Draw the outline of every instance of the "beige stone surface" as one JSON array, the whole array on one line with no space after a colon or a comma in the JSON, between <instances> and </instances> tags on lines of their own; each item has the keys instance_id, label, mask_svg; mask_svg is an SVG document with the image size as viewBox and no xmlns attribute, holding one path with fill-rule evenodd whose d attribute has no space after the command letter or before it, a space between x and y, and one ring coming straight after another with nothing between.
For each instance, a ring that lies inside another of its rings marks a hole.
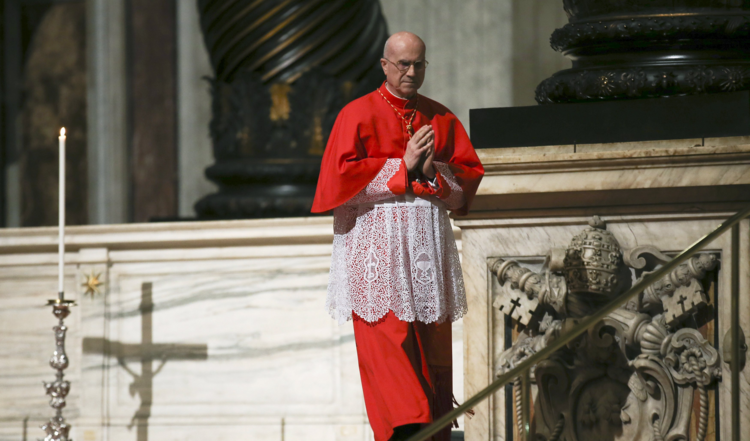
<instances>
[{"instance_id":1,"label":"beige stone surface","mask_svg":"<svg viewBox=\"0 0 750 441\"><path fill-rule=\"evenodd\" d=\"M477 150L478 155L483 164L488 165L498 162L502 163L509 157L539 156L544 157L557 154L575 154L575 145L571 144L569 145L537 146L527 147L485 149Z\"/></svg>"},{"instance_id":2,"label":"beige stone surface","mask_svg":"<svg viewBox=\"0 0 750 441\"><path fill-rule=\"evenodd\" d=\"M750 184L750 145L737 145L676 148L668 144L664 145L649 143L650 148L630 150L609 150L578 152L561 152L562 148L552 152L526 151L520 149L489 149L478 151L486 172L477 195L544 193L548 192L609 190Z\"/></svg>"},{"instance_id":3,"label":"beige stone surface","mask_svg":"<svg viewBox=\"0 0 750 441\"><path fill-rule=\"evenodd\" d=\"M703 138L695 138L693 139L667 140L655 141L628 142L614 143L582 144L576 144L575 151L581 153L607 151L625 151L640 150L663 149L669 149L686 148L703 146Z\"/></svg>"},{"instance_id":4,"label":"beige stone surface","mask_svg":"<svg viewBox=\"0 0 750 441\"><path fill-rule=\"evenodd\" d=\"M735 145L746 145L750 144L750 136L741 136L737 137L732 137L710 138L704 138L704 145L707 146Z\"/></svg>"},{"instance_id":5,"label":"beige stone surface","mask_svg":"<svg viewBox=\"0 0 750 441\"><path fill-rule=\"evenodd\" d=\"M71 362L65 377L73 383L64 415L73 426L72 438L78 440L141 441L145 438L172 440L285 440L289 441L372 440L362 396L351 322L339 327L324 308L331 251L332 220L329 216L303 219L275 219L246 221L116 225L67 228L65 296L78 301L66 323L69 328L66 345ZM0 229L0 356L3 360L0 388L0 440L42 437L38 426L52 414L40 383L55 377L48 363L54 344L51 327L56 323L45 301L56 296L57 266L56 228ZM455 385L456 398L463 400L462 322L454 323ZM99 275L105 284L100 295L84 296L81 286L86 275ZM144 316L142 306L150 298L154 313ZM140 426L134 416L149 411L148 421Z\"/></svg>"}]
</instances>

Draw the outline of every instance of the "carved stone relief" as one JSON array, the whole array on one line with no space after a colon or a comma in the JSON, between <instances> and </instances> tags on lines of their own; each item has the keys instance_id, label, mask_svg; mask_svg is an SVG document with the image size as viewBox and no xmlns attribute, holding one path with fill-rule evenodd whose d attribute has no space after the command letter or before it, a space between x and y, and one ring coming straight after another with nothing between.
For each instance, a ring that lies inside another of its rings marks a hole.
<instances>
[{"instance_id":1,"label":"carved stone relief","mask_svg":"<svg viewBox=\"0 0 750 441\"><path fill-rule=\"evenodd\" d=\"M697 329L696 316L710 307L702 280L719 264L718 255L701 253L680 266L548 359L533 367L531 379L537 385L531 438L536 441L663 441L688 441L696 391L699 403L695 439L701 441L706 438L709 418L709 390L721 377L720 355ZM643 246L625 251L596 215L586 229L574 238L567 250L551 249L541 271L536 273L511 260L494 259L487 264L502 287L493 305L513 319L522 330L513 345L499 356L497 375L505 373L561 335L578 320L632 286L633 273L637 281L671 258L654 247ZM522 403L516 398L517 414Z\"/></svg>"}]
</instances>

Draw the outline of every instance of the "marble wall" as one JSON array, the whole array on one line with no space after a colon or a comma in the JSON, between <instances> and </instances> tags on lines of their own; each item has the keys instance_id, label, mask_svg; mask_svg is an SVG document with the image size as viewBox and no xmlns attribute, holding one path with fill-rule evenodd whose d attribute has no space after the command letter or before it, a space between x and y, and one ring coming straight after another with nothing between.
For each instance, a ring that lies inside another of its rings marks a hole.
<instances>
[{"instance_id":1,"label":"marble wall","mask_svg":"<svg viewBox=\"0 0 750 441\"><path fill-rule=\"evenodd\" d=\"M650 244L667 253L676 253L687 248L741 208L750 205L750 146L747 138L716 138L616 144L485 150L479 152L487 173L478 192L472 217L455 222L462 229L463 263L470 313L464 320L465 394L472 396L494 381L498 355L505 348L507 335L503 314L492 306L496 293L486 264L489 258L515 259L532 268L554 247L567 247L573 237L585 227L591 215L599 214L624 249ZM472 441L507 440L506 393L502 390L474 408L478 415L467 421L466 439ZM731 262L730 234L726 233L710 244L706 251L720 254L722 262L718 277L718 320L716 327L720 343L729 329ZM732 387L739 387L742 395L741 418L743 428L750 424L750 382L746 371L741 373L739 386L731 386L728 365L722 364L723 380L718 387L719 424L708 430L720 430L720 439L730 439L729 408ZM750 289L750 219L740 224L740 294ZM750 328L750 302L742 295L740 305L741 327Z\"/></svg>"},{"instance_id":2,"label":"marble wall","mask_svg":"<svg viewBox=\"0 0 750 441\"><path fill-rule=\"evenodd\" d=\"M332 236L332 218L311 219L76 227L69 228L65 292L78 303L68 320L67 352L72 360L66 374L73 386L64 415L73 426L73 439L80 440L278 440L372 440L364 408L351 323L339 326L324 309ZM52 414L40 383L54 377L47 362L54 346L51 328L55 321L45 303L56 292L56 229L0 230L0 357L4 360L0 380L0 441L40 438L39 425ZM457 398L462 399L462 328L460 322L454 325ZM101 294L85 295L80 285L91 275L100 275L105 284Z\"/></svg>"}]
</instances>

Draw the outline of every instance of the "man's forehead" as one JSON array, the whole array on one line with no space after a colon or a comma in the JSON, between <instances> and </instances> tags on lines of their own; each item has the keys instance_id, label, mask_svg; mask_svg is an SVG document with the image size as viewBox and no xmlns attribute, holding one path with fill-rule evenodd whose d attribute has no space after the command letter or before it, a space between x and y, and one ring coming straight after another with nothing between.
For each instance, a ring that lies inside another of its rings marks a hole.
<instances>
[{"instance_id":1,"label":"man's forehead","mask_svg":"<svg viewBox=\"0 0 750 441\"><path fill-rule=\"evenodd\" d=\"M386 52L390 52L393 57L397 57L414 58L424 54L426 50L424 42L416 35L404 32L392 35L388 40L386 44Z\"/></svg>"},{"instance_id":2,"label":"man's forehead","mask_svg":"<svg viewBox=\"0 0 750 441\"><path fill-rule=\"evenodd\" d=\"M400 61L412 61L417 59L424 58L425 50L424 52L423 47L415 46L410 47L401 47L395 48L390 51L392 57Z\"/></svg>"}]
</instances>

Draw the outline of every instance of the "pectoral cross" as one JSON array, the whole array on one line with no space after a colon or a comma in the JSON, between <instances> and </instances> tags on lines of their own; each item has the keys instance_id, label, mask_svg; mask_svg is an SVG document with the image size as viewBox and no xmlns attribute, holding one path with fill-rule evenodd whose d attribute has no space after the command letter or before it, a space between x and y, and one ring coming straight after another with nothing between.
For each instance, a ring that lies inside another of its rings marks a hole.
<instances>
[{"instance_id":1,"label":"pectoral cross","mask_svg":"<svg viewBox=\"0 0 750 441\"><path fill-rule=\"evenodd\" d=\"M83 338L83 352L91 354L102 354L106 356L116 358L117 362L127 373L133 377L133 381L130 385L130 396L139 395L141 402L139 408L133 416L129 427L137 426L137 441L148 441L148 425L153 397L152 387L154 378L162 369L169 360L207 360L207 344L199 344L153 343L153 315L154 305L152 295L152 283L148 282L142 284L141 291L141 326L142 342L138 344L130 344L113 341L102 338ZM140 361L141 365L140 375L133 371L127 364L128 359ZM155 370L153 366L153 360L160 360L160 364Z\"/></svg>"}]
</instances>

